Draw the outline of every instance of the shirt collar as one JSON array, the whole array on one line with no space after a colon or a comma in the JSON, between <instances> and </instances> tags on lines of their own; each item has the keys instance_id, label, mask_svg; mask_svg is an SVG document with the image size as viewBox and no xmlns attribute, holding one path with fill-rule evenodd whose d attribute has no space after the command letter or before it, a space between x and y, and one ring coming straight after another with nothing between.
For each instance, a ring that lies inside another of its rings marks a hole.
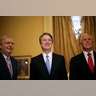
<instances>
[{"instance_id":1,"label":"shirt collar","mask_svg":"<svg viewBox=\"0 0 96 96\"><path fill-rule=\"evenodd\" d=\"M52 52L50 52L47 54L45 54L43 51L42 55L43 53L43 56L47 57L45 56L48 55L50 58L52 56Z\"/></svg>"},{"instance_id":2,"label":"shirt collar","mask_svg":"<svg viewBox=\"0 0 96 96\"><path fill-rule=\"evenodd\" d=\"M5 59L8 57L3 53L2 53ZM10 58L10 57L9 56L9 58Z\"/></svg>"},{"instance_id":3,"label":"shirt collar","mask_svg":"<svg viewBox=\"0 0 96 96\"><path fill-rule=\"evenodd\" d=\"M88 53L89 52L84 51L83 52L86 57ZM90 52L93 57L93 50L90 51Z\"/></svg>"}]
</instances>

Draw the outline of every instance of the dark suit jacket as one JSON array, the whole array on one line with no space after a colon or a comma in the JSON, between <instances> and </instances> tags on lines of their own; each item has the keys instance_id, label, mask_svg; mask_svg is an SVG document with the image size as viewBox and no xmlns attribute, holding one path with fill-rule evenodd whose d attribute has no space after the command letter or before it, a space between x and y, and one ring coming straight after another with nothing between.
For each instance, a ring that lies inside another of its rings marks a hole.
<instances>
[{"instance_id":1,"label":"dark suit jacket","mask_svg":"<svg viewBox=\"0 0 96 96\"><path fill-rule=\"evenodd\" d=\"M53 57L52 62L51 72L49 76L46 65L43 59L43 58L42 54L39 55L31 59L30 70L30 80L65 80L63 79L67 80L68 78L67 77L67 73L65 65L65 60L63 56L55 54L56 53L53 53Z\"/></svg>"},{"instance_id":2,"label":"dark suit jacket","mask_svg":"<svg viewBox=\"0 0 96 96\"><path fill-rule=\"evenodd\" d=\"M13 77L11 77L8 69L7 64L1 52L0 53L0 80L16 80L17 78L18 71L17 66L17 61L12 57L10 57L12 63L13 71Z\"/></svg>"},{"instance_id":3,"label":"dark suit jacket","mask_svg":"<svg viewBox=\"0 0 96 96\"><path fill-rule=\"evenodd\" d=\"M83 51L82 53L76 56L71 58L70 65L70 74L69 79L72 80L95 80L96 78L96 52L94 52L94 57L95 63L94 70L94 74L92 74L90 70L85 57L84 56Z\"/></svg>"}]
</instances>

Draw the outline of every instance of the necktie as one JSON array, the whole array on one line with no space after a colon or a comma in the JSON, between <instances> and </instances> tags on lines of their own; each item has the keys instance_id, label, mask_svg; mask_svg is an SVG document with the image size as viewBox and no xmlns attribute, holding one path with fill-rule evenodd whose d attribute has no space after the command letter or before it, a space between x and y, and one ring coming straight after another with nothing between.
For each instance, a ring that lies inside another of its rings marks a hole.
<instances>
[{"instance_id":1,"label":"necktie","mask_svg":"<svg viewBox=\"0 0 96 96\"><path fill-rule=\"evenodd\" d=\"M11 59L7 57L6 59L8 68L11 75L11 78L13 74L12 65L10 60Z\"/></svg>"},{"instance_id":2,"label":"necktie","mask_svg":"<svg viewBox=\"0 0 96 96\"><path fill-rule=\"evenodd\" d=\"M93 74L94 71L94 67L91 55L90 53L86 54L88 55L88 64L90 69Z\"/></svg>"},{"instance_id":3,"label":"necktie","mask_svg":"<svg viewBox=\"0 0 96 96\"><path fill-rule=\"evenodd\" d=\"M48 57L50 56L46 55L46 65L49 73L50 75L50 63Z\"/></svg>"}]
</instances>

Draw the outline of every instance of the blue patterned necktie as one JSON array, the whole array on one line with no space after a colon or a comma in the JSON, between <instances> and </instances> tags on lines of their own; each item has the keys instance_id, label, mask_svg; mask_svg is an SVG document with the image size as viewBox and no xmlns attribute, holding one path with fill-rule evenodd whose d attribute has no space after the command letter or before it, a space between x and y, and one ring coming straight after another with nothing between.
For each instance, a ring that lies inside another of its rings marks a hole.
<instances>
[{"instance_id":1,"label":"blue patterned necktie","mask_svg":"<svg viewBox=\"0 0 96 96\"><path fill-rule=\"evenodd\" d=\"M50 63L48 57L50 56L46 55L46 65L49 73L50 75Z\"/></svg>"},{"instance_id":2,"label":"blue patterned necktie","mask_svg":"<svg viewBox=\"0 0 96 96\"><path fill-rule=\"evenodd\" d=\"M12 65L10 58L7 57L6 59L8 68L11 75L11 78L13 74Z\"/></svg>"}]
</instances>

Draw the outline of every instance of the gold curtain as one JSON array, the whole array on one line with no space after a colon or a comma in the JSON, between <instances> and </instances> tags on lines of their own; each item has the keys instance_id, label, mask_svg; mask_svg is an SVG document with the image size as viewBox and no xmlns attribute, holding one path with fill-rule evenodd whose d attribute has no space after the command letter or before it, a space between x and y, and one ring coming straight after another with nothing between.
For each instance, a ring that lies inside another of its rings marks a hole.
<instances>
[{"instance_id":1,"label":"gold curtain","mask_svg":"<svg viewBox=\"0 0 96 96\"><path fill-rule=\"evenodd\" d=\"M64 56L65 58L67 70L68 73L69 71L69 65L71 57L72 57L80 53L82 50L81 46L79 46L78 40L76 40L74 32L72 28L72 21L70 16L53 16L53 29L54 45L54 52L55 52ZM92 35L94 42L94 48L96 51L96 43L95 45L96 41L96 16L83 16L83 26L82 26L83 28L82 32L84 33L86 32Z\"/></svg>"},{"instance_id":2,"label":"gold curtain","mask_svg":"<svg viewBox=\"0 0 96 96\"><path fill-rule=\"evenodd\" d=\"M66 63L67 71L68 73L69 71L69 63L72 56L77 55L80 51L80 47L79 49L78 43L75 37L72 27L71 20L70 16L53 16L53 29L54 43L54 51L59 54L64 55Z\"/></svg>"}]
</instances>

